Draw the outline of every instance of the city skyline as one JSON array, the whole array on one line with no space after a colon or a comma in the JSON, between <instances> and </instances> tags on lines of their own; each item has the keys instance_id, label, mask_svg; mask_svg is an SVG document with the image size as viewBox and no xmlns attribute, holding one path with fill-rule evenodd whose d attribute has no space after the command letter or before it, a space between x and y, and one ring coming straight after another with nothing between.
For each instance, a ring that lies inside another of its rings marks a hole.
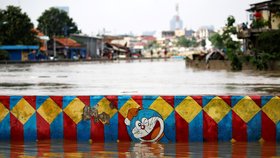
<instances>
[{"instance_id":1,"label":"city skyline","mask_svg":"<svg viewBox=\"0 0 280 158\"><path fill-rule=\"evenodd\" d=\"M199 27L207 25L207 26L211 25L215 27L215 29L221 28L225 24L227 16L232 15L236 18L236 23L248 22L248 14L245 10L249 8L249 4L259 2L262 0L249 0L245 2L240 0L214 0L210 2L203 0L192 1L174 0L110 0L98 1L82 0L78 2L74 0L41 0L37 1L27 0L23 1L19 0L1 0L0 5L0 9L6 9L6 5L11 5L20 6L23 12L26 12L36 27L38 23L37 20L40 15L47 9L51 7L69 7L69 15L76 23L83 33L90 35L95 35L99 33L116 34L142 34L143 32L147 32L169 30L169 24L170 20L176 13L175 7L178 3L180 8L179 16L184 23L183 28L198 30Z\"/></svg>"}]
</instances>

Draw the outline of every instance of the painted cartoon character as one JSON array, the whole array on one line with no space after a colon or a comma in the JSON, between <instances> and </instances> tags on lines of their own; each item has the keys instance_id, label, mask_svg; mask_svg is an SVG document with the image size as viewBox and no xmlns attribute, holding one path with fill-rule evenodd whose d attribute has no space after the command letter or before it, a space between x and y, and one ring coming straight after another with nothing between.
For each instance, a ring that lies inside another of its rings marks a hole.
<instances>
[{"instance_id":1,"label":"painted cartoon character","mask_svg":"<svg viewBox=\"0 0 280 158\"><path fill-rule=\"evenodd\" d=\"M125 124L127 125L127 129L130 136L133 140L139 140L143 142L154 142L160 140L164 135L164 122L160 114L154 110L148 109L135 108L131 108L128 112L127 117L125 120Z\"/></svg>"}]
</instances>

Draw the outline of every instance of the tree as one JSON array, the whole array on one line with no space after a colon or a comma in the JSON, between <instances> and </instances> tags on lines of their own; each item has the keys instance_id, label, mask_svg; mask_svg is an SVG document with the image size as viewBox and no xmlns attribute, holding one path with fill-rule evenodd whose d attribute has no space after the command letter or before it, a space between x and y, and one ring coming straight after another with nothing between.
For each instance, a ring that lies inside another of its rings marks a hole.
<instances>
[{"instance_id":1,"label":"tree","mask_svg":"<svg viewBox=\"0 0 280 158\"><path fill-rule=\"evenodd\" d=\"M265 70L269 68L271 62L272 63L275 61L279 61L280 59L280 44L279 46L280 40L280 30L273 30L271 31L263 32L257 37L256 42L257 43L255 50L255 55L254 55L252 60L255 65L257 69L261 70Z\"/></svg>"},{"instance_id":2,"label":"tree","mask_svg":"<svg viewBox=\"0 0 280 158\"><path fill-rule=\"evenodd\" d=\"M219 49L223 49L224 47L224 45L222 37L219 33L215 33L209 37L209 39L214 47Z\"/></svg>"},{"instance_id":3,"label":"tree","mask_svg":"<svg viewBox=\"0 0 280 158\"><path fill-rule=\"evenodd\" d=\"M15 44L31 45L38 44L38 42L35 36L35 32L32 31L33 27L33 24L32 24L30 19L26 13L22 13L21 9L19 7L11 6L7 6L7 10L0 10L0 43L4 45L17 45Z\"/></svg>"},{"instance_id":4,"label":"tree","mask_svg":"<svg viewBox=\"0 0 280 158\"><path fill-rule=\"evenodd\" d=\"M192 40L186 39L185 36L182 36L178 38L177 46L178 44L178 46L187 47L197 46L197 43L195 39L193 37Z\"/></svg>"},{"instance_id":5,"label":"tree","mask_svg":"<svg viewBox=\"0 0 280 158\"><path fill-rule=\"evenodd\" d=\"M159 48L159 45L156 40L155 40L148 42L148 43L145 47L145 49L148 49Z\"/></svg>"},{"instance_id":6,"label":"tree","mask_svg":"<svg viewBox=\"0 0 280 158\"><path fill-rule=\"evenodd\" d=\"M242 68L242 63L239 58L238 55L238 54L240 51L240 44L238 41L234 41L232 38L232 35L236 35L237 34L237 30L235 26L234 27L235 19L232 15L227 18L227 22L223 30L223 32L221 35L217 33L213 34L209 39L216 48L225 50L226 53L228 57L231 62L232 70L241 70Z\"/></svg>"},{"instance_id":7,"label":"tree","mask_svg":"<svg viewBox=\"0 0 280 158\"><path fill-rule=\"evenodd\" d=\"M79 33L78 28L73 20L73 19L68 16L67 12L66 12L53 7L48 10L45 10L39 18L37 19L38 23L38 30L42 31L42 32L50 37L55 36L53 35L60 36L66 36L72 33Z\"/></svg>"},{"instance_id":8,"label":"tree","mask_svg":"<svg viewBox=\"0 0 280 158\"><path fill-rule=\"evenodd\" d=\"M200 43L203 48L206 46L206 40L204 38L203 41L202 39Z\"/></svg>"},{"instance_id":9,"label":"tree","mask_svg":"<svg viewBox=\"0 0 280 158\"><path fill-rule=\"evenodd\" d=\"M235 42L232 38L232 35L236 35L237 34L237 30L235 26L234 27L235 19L233 16L229 16L227 19L227 23L223 33L222 36L223 41L228 57L231 62L232 70L242 70L242 63L238 55L238 54L240 51L240 42L236 41Z\"/></svg>"}]
</instances>

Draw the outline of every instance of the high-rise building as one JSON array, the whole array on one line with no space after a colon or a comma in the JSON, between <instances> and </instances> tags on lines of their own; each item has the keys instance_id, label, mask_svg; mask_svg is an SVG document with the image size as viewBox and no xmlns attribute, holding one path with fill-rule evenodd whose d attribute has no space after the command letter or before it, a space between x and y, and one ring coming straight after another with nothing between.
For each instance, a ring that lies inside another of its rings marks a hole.
<instances>
[{"instance_id":1,"label":"high-rise building","mask_svg":"<svg viewBox=\"0 0 280 158\"><path fill-rule=\"evenodd\" d=\"M179 30L183 29L183 22L180 17L179 14L179 5L177 2L176 6L175 11L176 9L176 14L174 15L170 21L170 30L175 31L175 30Z\"/></svg>"}]
</instances>

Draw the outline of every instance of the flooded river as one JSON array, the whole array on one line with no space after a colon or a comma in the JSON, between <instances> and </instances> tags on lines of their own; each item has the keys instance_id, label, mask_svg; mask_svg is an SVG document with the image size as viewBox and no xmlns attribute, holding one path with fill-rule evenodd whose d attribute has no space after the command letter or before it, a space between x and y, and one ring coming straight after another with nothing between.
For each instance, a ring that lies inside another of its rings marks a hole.
<instances>
[{"instance_id":1,"label":"flooded river","mask_svg":"<svg viewBox=\"0 0 280 158\"><path fill-rule=\"evenodd\" d=\"M280 95L280 72L264 72L244 71L240 72L214 71L208 71L196 70L185 66L184 60L170 60L156 60L100 62L63 62L28 64L9 64L0 66L0 95ZM165 144L157 143L132 143L128 142L108 143L93 143L85 142L39 141L37 142L0 142L0 157L265 157L280 156L280 144L265 142L238 142L234 143L228 142L194 143L169 143Z\"/></svg>"},{"instance_id":2,"label":"flooded river","mask_svg":"<svg viewBox=\"0 0 280 158\"><path fill-rule=\"evenodd\" d=\"M15 64L1 65L0 70L0 95L280 95L280 72L256 72L252 71L232 72L228 72L223 70L217 71L208 71L196 70L185 66L184 60L159 60L145 60L104 62L75 62L24 64Z\"/></svg>"},{"instance_id":3,"label":"flooded river","mask_svg":"<svg viewBox=\"0 0 280 158\"><path fill-rule=\"evenodd\" d=\"M274 143L232 143L234 144L228 142L224 143L217 143L213 142L209 143L175 143L177 144L170 143L166 144L154 143L131 143L127 142L123 143L94 143L90 144L85 142L75 143L77 142L67 142L53 141L53 142L21 143L20 142L7 144L7 143L0 142L0 157L75 157L79 158L86 157L127 157L131 158L152 157L267 157L280 156L280 148Z\"/></svg>"}]
</instances>

